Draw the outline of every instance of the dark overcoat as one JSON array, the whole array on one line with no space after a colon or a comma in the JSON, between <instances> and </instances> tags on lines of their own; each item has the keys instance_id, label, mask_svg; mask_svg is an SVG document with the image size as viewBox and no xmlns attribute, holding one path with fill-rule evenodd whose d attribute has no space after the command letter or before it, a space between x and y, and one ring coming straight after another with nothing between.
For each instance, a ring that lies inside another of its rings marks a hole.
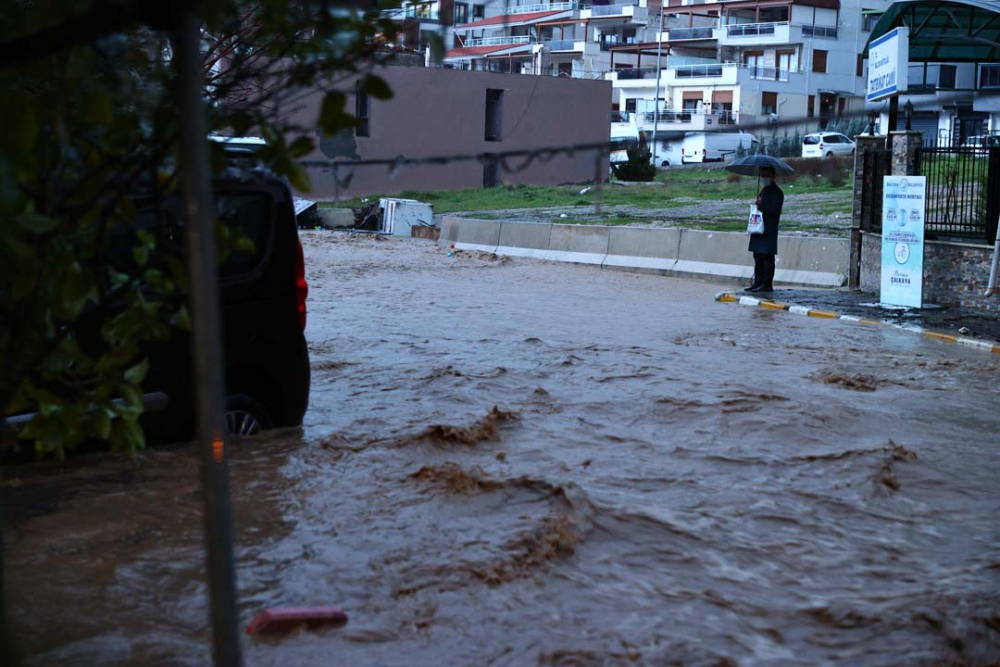
<instances>
[{"instance_id":1,"label":"dark overcoat","mask_svg":"<svg viewBox=\"0 0 1000 667\"><path fill-rule=\"evenodd\" d=\"M777 243L778 231L784 196L782 191L776 184L772 182L760 191L761 204L758 208L762 214L764 223L764 234L751 234L748 248L750 252L773 255L777 255Z\"/></svg>"}]
</instances>

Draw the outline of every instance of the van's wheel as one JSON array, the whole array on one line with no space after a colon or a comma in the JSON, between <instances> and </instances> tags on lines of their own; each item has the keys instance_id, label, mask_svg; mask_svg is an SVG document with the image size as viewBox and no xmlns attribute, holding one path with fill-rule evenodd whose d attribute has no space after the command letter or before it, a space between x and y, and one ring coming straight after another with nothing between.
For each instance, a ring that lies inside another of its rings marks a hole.
<instances>
[{"instance_id":1,"label":"van's wheel","mask_svg":"<svg viewBox=\"0 0 1000 667\"><path fill-rule=\"evenodd\" d=\"M833 153L832 152L828 152L826 155L827 158L833 157Z\"/></svg>"},{"instance_id":2,"label":"van's wheel","mask_svg":"<svg viewBox=\"0 0 1000 667\"><path fill-rule=\"evenodd\" d=\"M227 432L231 435L243 437L255 435L261 431L273 428L273 422L267 409L259 402L250 396L241 394L227 396L224 417Z\"/></svg>"}]
</instances>

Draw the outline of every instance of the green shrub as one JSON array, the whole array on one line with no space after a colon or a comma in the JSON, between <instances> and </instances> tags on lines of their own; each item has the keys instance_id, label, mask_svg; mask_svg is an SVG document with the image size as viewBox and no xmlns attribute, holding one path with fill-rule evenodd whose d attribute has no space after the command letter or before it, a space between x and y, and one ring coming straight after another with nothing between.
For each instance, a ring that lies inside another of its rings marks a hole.
<instances>
[{"instance_id":1,"label":"green shrub","mask_svg":"<svg viewBox=\"0 0 1000 667\"><path fill-rule=\"evenodd\" d=\"M654 180L658 169L651 162L651 152L644 138L640 138L639 144L627 150L628 162L618 165L612 165L612 169L616 177L621 180L634 182Z\"/></svg>"}]
</instances>

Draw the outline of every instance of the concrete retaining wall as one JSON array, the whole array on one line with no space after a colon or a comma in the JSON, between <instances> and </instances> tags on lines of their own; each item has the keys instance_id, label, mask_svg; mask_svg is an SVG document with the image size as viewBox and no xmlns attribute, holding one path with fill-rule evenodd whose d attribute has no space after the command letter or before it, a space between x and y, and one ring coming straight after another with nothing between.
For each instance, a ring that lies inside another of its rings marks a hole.
<instances>
[{"instance_id":1,"label":"concrete retaining wall","mask_svg":"<svg viewBox=\"0 0 1000 667\"><path fill-rule=\"evenodd\" d=\"M498 246L495 252L504 255L530 257L541 259L548 259L551 232L553 225L521 222L503 222L501 225Z\"/></svg>"},{"instance_id":2,"label":"concrete retaining wall","mask_svg":"<svg viewBox=\"0 0 1000 667\"><path fill-rule=\"evenodd\" d=\"M552 225L549 248L545 259L577 263L602 265L608 253L609 235L609 226L562 225Z\"/></svg>"},{"instance_id":3,"label":"concrete retaining wall","mask_svg":"<svg viewBox=\"0 0 1000 667\"><path fill-rule=\"evenodd\" d=\"M441 241L462 249L486 251L499 254L596 265L608 269L747 280L753 275L752 254L747 251L748 238L745 233L659 228L618 227L496 221L443 217ZM849 240L815 237L780 237L775 276L776 283L822 286L840 286L846 283L849 254Z\"/></svg>"}]
</instances>

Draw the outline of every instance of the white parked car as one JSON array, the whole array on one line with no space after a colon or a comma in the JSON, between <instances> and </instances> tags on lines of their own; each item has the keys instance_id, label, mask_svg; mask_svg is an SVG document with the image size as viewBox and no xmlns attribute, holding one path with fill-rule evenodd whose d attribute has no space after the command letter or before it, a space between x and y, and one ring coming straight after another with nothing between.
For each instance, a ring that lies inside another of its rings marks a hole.
<instances>
[{"instance_id":1,"label":"white parked car","mask_svg":"<svg viewBox=\"0 0 1000 667\"><path fill-rule=\"evenodd\" d=\"M803 140L802 151L802 158L815 157L828 157L838 155L849 155L853 153L855 148L855 142L844 134L831 132L826 132L806 135Z\"/></svg>"}]
</instances>

